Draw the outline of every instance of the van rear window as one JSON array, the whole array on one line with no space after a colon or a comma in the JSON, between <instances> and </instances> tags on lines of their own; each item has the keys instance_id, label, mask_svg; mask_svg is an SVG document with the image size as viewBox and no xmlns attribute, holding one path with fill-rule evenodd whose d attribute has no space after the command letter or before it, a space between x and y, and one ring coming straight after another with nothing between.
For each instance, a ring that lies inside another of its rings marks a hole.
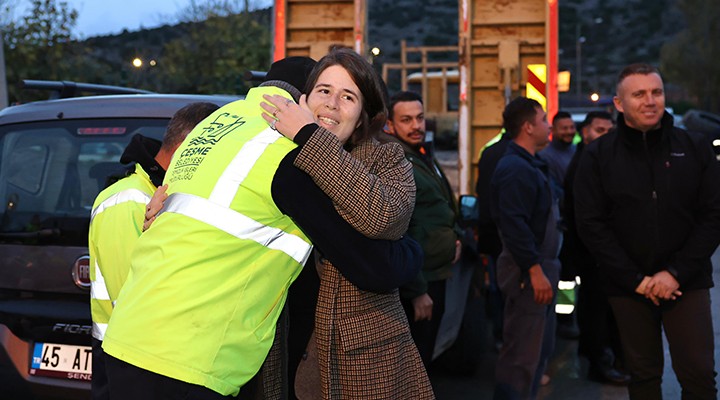
<instances>
[{"instance_id":1,"label":"van rear window","mask_svg":"<svg viewBox=\"0 0 720 400\"><path fill-rule=\"evenodd\" d=\"M138 120L128 120L88 121L55 121L51 123L34 123L0 127L0 243L17 237L34 239L32 232L56 232L53 236L38 235L42 240L51 244L85 246L91 209L96 196L110 182L124 176L129 166L119 164L120 157L133 135L137 133L160 140L169 120L160 119Z\"/></svg>"}]
</instances>

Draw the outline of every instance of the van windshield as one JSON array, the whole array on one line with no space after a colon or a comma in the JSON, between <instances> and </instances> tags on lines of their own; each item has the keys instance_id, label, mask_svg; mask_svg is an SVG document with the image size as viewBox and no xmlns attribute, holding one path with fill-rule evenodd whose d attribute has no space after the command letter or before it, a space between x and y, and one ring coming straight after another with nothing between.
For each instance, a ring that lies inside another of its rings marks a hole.
<instances>
[{"instance_id":1,"label":"van windshield","mask_svg":"<svg viewBox=\"0 0 720 400\"><path fill-rule=\"evenodd\" d=\"M129 119L125 120L94 119L96 120L38 122L0 127L0 243L48 244L70 246L86 246L90 213L95 196L111 182L123 176L130 166L119 164L120 157L133 135L137 133L157 139L162 138L168 119Z\"/></svg>"}]
</instances>

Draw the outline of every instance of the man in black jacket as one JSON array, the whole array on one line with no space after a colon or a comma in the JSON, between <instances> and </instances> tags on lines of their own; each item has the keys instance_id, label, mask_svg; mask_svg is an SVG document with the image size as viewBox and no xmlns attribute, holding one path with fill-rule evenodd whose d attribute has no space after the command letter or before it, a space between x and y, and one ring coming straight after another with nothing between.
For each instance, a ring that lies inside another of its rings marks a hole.
<instances>
[{"instance_id":1,"label":"man in black jacket","mask_svg":"<svg viewBox=\"0 0 720 400\"><path fill-rule=\"evenodd\" d=\"M627 366L632 376L629 391L630 399L662 399L661 384L663 369L662 324L668 340L674 369L683 391L683 398L715 399L714 345L709 290L713 284L710 258L720 241L720 167L706 138L674 127L672 116L665 111L663 82L656 68L645 64L632 64L619 74L615 104L619 112L616 130L590 143L581 158L574 183L576 217L578 233L598 262L603 284L618 323Z\"/></svg>"},{"instance_id":2,"label":"man in black jacket","mask_svg":"<svg viewBox=\"0 0 720 400\"><path fill-rule=\"evenodd\" d=\"M560 264L557 258L561 239L557 225L559 214L548 180L546 163L535 154L549 142L549 127L545 112L535 100L519 97L508 104L503 113L503 125L512 139L493 173L490 186L490 210L501 237L502 249L497 262L497 281L505 300L503 331L503 343L496 363L494 400L534 399L554 344L555 323L553 302L560 272Z\"/></svg>"},{"instance_id":3,"label":"man in black jacket","mask_svg":"<svg viewBox=\"0 0 720 400\"><path fill-rule=\"evenodd\" d=\"M577 145L577 149L568 167L564 184L564 207L561 212L566 229L563 236L563 242L560 258L564 270L568 266L572 266L583 281L579 288L576 313L580 333L578 347L578 353L587 357L589 364L588 376L590 379L622 385L626 385L631 377L615 368L616 356L620 354L617 325L598 273L597 263L578 236L575 221L573 183L579 160L586 145L613 129L612 117L609 113L602 111L593 111L587 114L581 128L583 141Z\"/></svg>"},{"instance_id":4,"label":"man in black jacket","mask_svg":"<svg viewBox=\"0 0 720 400\"><path fill-rule=\"evenodd\" d=\"M512 140L509 134L503 131L497 138L491 139L492 144L484 148L478 162L478 178L476 184L476 190L478 209L477 238L477 251L487 257L487 269L489 277L489 283L487 299L487 311L493 325L493 334L497 347L502 343L503 315L504 302L497 281L497 259L502 250L502 245L497 228L490 214L490 184L492 176L499 161L505 153L509 144Z\"/></svg>"}]
</instances>

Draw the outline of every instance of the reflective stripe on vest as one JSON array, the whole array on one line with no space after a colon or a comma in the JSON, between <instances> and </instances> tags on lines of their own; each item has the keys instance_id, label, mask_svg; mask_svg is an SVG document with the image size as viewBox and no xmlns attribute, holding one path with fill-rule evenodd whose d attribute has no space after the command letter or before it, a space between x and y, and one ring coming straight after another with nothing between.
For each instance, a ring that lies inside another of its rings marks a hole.
<instances>
[{"instance_id":1,"label":"reflective stripe on vest","mask_svg":"<svg viewBox=\"0 0 720 400\"><path fill-rule=\"evenodd\" d=\"M210 201L223 206L229 207L240 185L244 180L262 155L268 146L278 140L282 136L278 133L270 129L266 129L258 134L246 143L245 143L222 173L209 197Z\"/></svg>"},{"instance_id":2,"label":"reflective stripe on vest","mask_svg":"<svg viewBox=\"0 0 720 400\"><path fill-rule=\"evenodd\" d=\"M302 265L308 258L312 246L301 238L277 228L266 226L238 212L198 196L181 193L172 193L166 201L162 211L177 213L208 224L235 237L254 241L271 249L282 251Z\"/></svg>"},{"instance_id":3,"label":"reflective stripe on vest","mask_svg":"<svg viewBox=\"0 0 720 400\"><path fill-rule=\"evenodd\" d=\"M91 282L91 298L99 300L111 300L108 290L106 285L104 276L103 276L99 266L96 260L94 265L95 271L95 280Z\"/></svg>"},{"instance_id":4,"label":"reflective stripe on vest","mask_svg":"<svg viewBox=\"0 0 720 400\"><path fill-rule=\"evenodd\" d=\"M103 301L110 302L111 299L106 286L105 279L96 261L93 267L95 270L95 280L91 282L91 299L94 301ZM93 317L92 332L92 336L101 341L104 339L108 324L107 322L102 323L97 321Z\"/></svg>"},{"instance_id":5,"label":"reflective stripe on vest","mask_svg":"<svg viewBox=\"0 0 720 400\"><path fill-rule=\"evenodd\" d=\"M111 207L125 202L132 201L144 204L148 204L151 198L145 193L137 189L127 189L113 195L108 198L100 204L92 211L91 218L91 222L99 214Z\"/></svg>"},{"instance_id":6,"label":"reflective stripe on vest","mask_svg":"<svg viewBox=\"0 0 720 400\"><path fill-rule=\"evenodd\" d=\"M101 323L93 321L92 328L92 337L98 340L103 341L108 327L108 323Z\"/></svg>"},{"instance_id":7,"label":"reflective stripe on vest","mask_svg":"<svg viewBox=\"0 0 720 400\"><path fill-rule=\"evenodd\" d=\"M277 228L266 226L241 213L230 208L240 186L262 156L267 147L282 137L277 131L266 128L244 144L221 174L216 183L208 199L185 193L174 193L170 194L158 216L165 211L177 213L208 224L240 239L252 240L271 249L282 251L299 263L304 264L308 257L312 246L301 238Z\"/></svg>"},{"instance_id":8,"label":"reflective stripe on vest","mask_svg":"<svg viewBox=\"0 0 720 400\"><path fill-rule=\"evenodd\" d=\"M98 215L109 208L123 203L132 201L146 205L148 204L151 198L145 193L137 189L128 189L117 193L109 197L95 208L92 212L91 221ZM105 281L96 260L94 268L95 268L96 280L91 282L91 298L101 300L111 300L109 294Z\"/></svg>"},{"instance_id":9,"label":"reflective stripe on vest","mask_svg":"<svg viewBox=\"0 0 720 400\"><path fill-rule=\"evenodd\" d=\"M91 218L91 222L97 215L114 206L128 202L136 202L144 205L148 204L150 200L150 196L140 190L132 188L121 191L109 197L101 203L92 211ZM95 273L95 280L91 281L91 301L108 302L112 301L108 291L105 279L96 260L93 266ZM107 322L99 322L93 318L92 336L99 340L103 340L108 326Z\"/></svg>"}]
</instances>

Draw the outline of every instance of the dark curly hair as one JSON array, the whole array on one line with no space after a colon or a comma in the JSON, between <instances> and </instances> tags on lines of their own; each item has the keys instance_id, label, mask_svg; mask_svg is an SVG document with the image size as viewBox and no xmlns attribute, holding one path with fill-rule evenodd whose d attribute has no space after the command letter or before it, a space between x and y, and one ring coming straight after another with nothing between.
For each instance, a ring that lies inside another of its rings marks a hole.
<instances>
[{"instance_id":1,"label":"dark curly hair","mask_svg":"<svg viewBox=\"0 0 720 400\"><path fill-rule=\"evenodd\" d=\"M348 48L336 48L319 60L308 77L305 93L309 94L315 86L320 75L327 68L336 65L343 67L348 73L362 94L363 100L360 124L350 137L349 144L353 146L369 138L383 127L387 118L387 92L381 79L369 63L358 54Z\"/></svg>"}]
</instances>

